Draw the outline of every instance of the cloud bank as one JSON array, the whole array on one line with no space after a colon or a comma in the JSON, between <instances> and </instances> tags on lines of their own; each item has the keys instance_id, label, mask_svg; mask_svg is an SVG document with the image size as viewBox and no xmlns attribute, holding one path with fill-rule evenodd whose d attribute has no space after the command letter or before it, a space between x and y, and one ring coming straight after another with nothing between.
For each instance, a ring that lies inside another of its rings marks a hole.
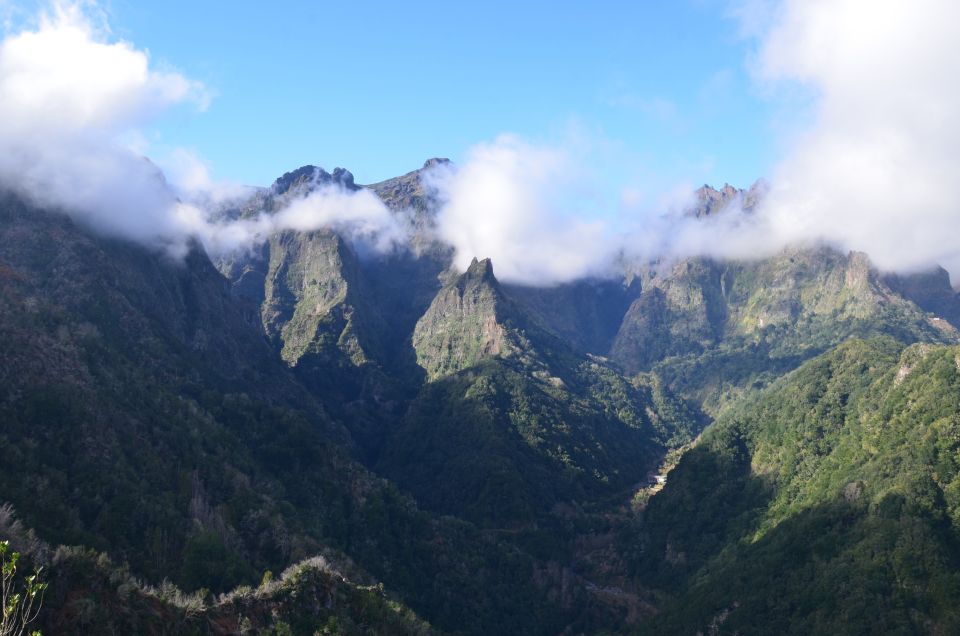
<instances>
[{"instance_id":1,"label":"cloud bank","mask_svg":"<svg viewBox=\"0 0 960 636\"><path fill-rule=\"evenodd\" d=\"M562 282L604 272L609 268L617 248L607 224L595 218L593 205L580 178L581 169L565 149L533 145L506 134L493 142L474 147L461 167L441 163L427 174L426 180L437 196L440 206L437 223L438 238L455 247L455 266L464 271L473 257L491 258L501 280L527 283Z\"/></svg>"},{"instance_id":2,"label":"cloud bank","mask_svg":"<svg viewBox=\"0 0 960 636\"><path fill-rule=\"evenodd\" d=\"M771 176L771 190L763 208L776 243L819 239L868 253L879 267L894 270L915 270L939 263L960 276L960 202L956 193L960 177L960 73L960 4L950 0L789 0L775 6L773 22L761 38L756 72L763 82L801 82L818 94L814 125L802 133Z\"/></svg>"},{"instance_id":3,"label":"cloud bank","mask_svg":"<svg viewBox=\"0 0 960 636\"><path fill-rule=\"evenodd\" d=\"M202 208L194 206L183 208L189 211L184 223L193 230L191 234L200 240L210 254L220 255L246 249L266 241L273 234L287 230L305 232L329 228L368 249L383 253L407 242L409 235L408 229L370 190L349 191L339 185L333 184L314 189L305 196L296 197L278 211L270 213L261 212L252 217L212 224Z\"/></svg>"},{"instance_id":4,"label":"cloud bank","mask_svg":"<svg viewBox=\"0 0 960 636\"><path fill-rule=\"evenodd\" d=\"M249 189L212 182L204 162L186 150L174 150L164 163L177 182L171 185L157 166L144 156L142 127L171 108L184 105L205 110L210 94L202 84L173 71L161 71L152 66L148 53L122 41L111 41L108 27L94 5L57 3L38 17L36 27L9 34L0 45L0 184L40 207L60 209L103 234L131 239L182 256L193 239L200 239L211 252L244 248L281 229L311 230L330 226L384 250L397 241L401 231L383 204L369 193L354 193L338 188L320 188L271 216L230 223L212 221L204 207L249 194Z\"/></svg>"},{"instance_id":5,"label":"cloud bank","mask_svg":"<svg viewBox=\"0 0 960 636\"><path fill-rule=\"evenodd\" d=\"M176 73L151 71L147 54L124 42L106 43L106 35L78 6L57 4L39 18L38 28L9 35L0 44L0 147L0 182L38 205L67 209L100 231L143 241L172 241L183 231L171 209L175 202L158 168L132 151L128 144L135 127L171 105L189 102L204 106L203 86Z\"/></svg>"},{"instance_id":6,"label":"cloud bank","mask_svg":"<svg viewBox=\"0 0 960 636\"><path fill-rule=\"evenodd\" d=\"M442 206L439 225L441 236L455 246L457 266L464 267L472 257L492 257L500 277L520 282L551 284L601 272L615 254L647 259L704 255L725 258L753 258L768 255L788 245L826 243L845 250L866 251L882 270L913 271L941 264L960 277L960 203L956 192L960 179L960 74L960 4L949 0L786 0L778 2L739 3L736 14L758 46L753 64L757 85L774 94L803 87L814 96L812 112L795 112L800 132L783 143L786 151L769 176L770 188L760 207L748 215L734 209L699 221L681 213L692 201L681 196L655 206L635 204L630 184L623 184L619 207L602 209L581 206L576 193L594 187L589 172L571 169L578 149L567 146L535 146L507 136L473 149L460 171L437 179Z\"/></svg>"}]
</instances>

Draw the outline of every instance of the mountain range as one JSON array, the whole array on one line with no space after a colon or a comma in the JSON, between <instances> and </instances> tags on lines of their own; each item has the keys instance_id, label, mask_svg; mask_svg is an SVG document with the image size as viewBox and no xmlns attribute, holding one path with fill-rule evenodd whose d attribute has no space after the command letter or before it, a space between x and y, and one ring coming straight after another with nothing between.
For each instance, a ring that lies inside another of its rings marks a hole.
<instances>
[{"instance_id":1,"label":"mountain range","mask_svg":"<svg viewBox=\"0 0 960 636\"><path fill-rule=\"evenodd\" d=\"M38 622L47 633L916 633L953 633L960 625L952 599L960 586L960 401L960 301L945 270L898 275L877 270L867 255L819 245L790 247L769 258L737 261L698 257L627 262L609 276L541 287L498 281L495 263L478 255L464 272L454 268L454 249L437 237L435 201L424 174L446 160L432 159L421 169L375 185L357 185L349 171L305 166L213 211L221 219L247 219L275 212L324 188L374 193L407 231L406 243L383 252L336 228L278 231L251 249L211 256L196 242L183 259L95 232L58 210L41 209L8 192L0 200L0 533L51 581ZM748 190L700 188L689 216L749 213L766 190L760 182Z\"/></svg>"}]
</instances>

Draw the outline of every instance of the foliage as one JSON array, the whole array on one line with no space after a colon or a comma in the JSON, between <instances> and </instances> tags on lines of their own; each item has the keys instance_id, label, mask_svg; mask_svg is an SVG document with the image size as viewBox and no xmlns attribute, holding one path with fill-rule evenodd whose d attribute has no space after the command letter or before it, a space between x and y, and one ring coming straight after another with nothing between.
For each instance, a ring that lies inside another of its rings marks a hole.
<instances>
[{"instance_id":1,"label":"foliage","mask_svg":"<svg viewBox=\"0 0 960 636\"><path fill-rule=\"evenodd\" d=\"M11 550L9 541L0 541L0 613L0 636L20 636L27 634L29 625L35 621L40 612L48 584L41 581L39 568L33 574L22 577L17 577L18 564L21 554ZM35 636L39 636L39 632L29 632Z\"/></svg>"},{"instance_id":2,"label":"foliage","mask_svg":"<svg viewBox=\"0 0 960 636\"><path fill-rule=\"evenodd\" d=\"M670 475L666 488L651 500L637 534L624 533L624 548L633 550L638 576L657 582L667 594L664 613L646 627L653 633L705 629L711 624L728 633L804 633L843 630L853 633L955 632L960 626L960 616L952 599L960 588L960 370L960 348L916 345L903 351L893 340L852 341L809 362L768 389L734 407L710 429Z\"/></svg>"},{"instance_id":3,"label":"foliage","mask_svg":"<svg viewBox=\"0 0 960 636\"><path fill-rule=\"evenodd\" d=\"M155 587L145 585L133 577L125 567L117 567L107 556L83 549L59 548L53 558L50 571L53 606L40 617L49 633L173 633L189 635L226 633L287 634L315 633L360 634L425 635L434 633L433 628L405 606L385 594L381 585L363 585L352 582L318 556L289 567L282 576L257 588L243 587L217 597L184 594L170 583Z\"/></svg>"}]
</instances>

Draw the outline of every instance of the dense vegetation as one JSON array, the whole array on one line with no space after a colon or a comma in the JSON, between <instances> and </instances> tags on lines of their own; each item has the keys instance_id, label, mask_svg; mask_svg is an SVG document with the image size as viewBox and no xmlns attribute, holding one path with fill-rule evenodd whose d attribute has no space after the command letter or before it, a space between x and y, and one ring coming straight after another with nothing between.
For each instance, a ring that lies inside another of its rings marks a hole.
<instances>
[{"instance_id":1,"label":"dense vegetation","mask_svg":"<svg viewBox=\"0 0 960 636\"><path fill-rule=\"evenodd\" d=\"M917 344L904 350L893 340L852 341L806 364L759 394L730 409L671 473L666 489L651 500L637 534L622 537L634 554L638 575L666 590L665 612L647 626L651 631L688 632L717 624L724 633L817 633L840 630L849 633L954 633L960 626L960 614L953 599L960 588L960 348Z\"/></svg>"},{"instance_id":2,"label":"dense vegetation","mask_svg":"<svg viewBox=\"0 0 960 636\"><path fill-rule=\"evenodd\" d=\"M0 333L5 341L0 432L0 490L26 523L52 544L82 545L107 552L152 582L169 578L190 591L203 587L221 593L240 583L256 584L265 570L281 571L291 563L328 551L345 554L441 626L483 631L506 619L520 626L555 624L544 592L531 584L534 560L513 546L487 540L473 526L454 519L437 519L419 511L414 501L362 467L352 455L350 437L276 359L255 324L247 323L218 274L201 254L181 265L135 247L94 239L65 219L10 203L3 210L3 270Z\"/></svg>"}]
</instances>

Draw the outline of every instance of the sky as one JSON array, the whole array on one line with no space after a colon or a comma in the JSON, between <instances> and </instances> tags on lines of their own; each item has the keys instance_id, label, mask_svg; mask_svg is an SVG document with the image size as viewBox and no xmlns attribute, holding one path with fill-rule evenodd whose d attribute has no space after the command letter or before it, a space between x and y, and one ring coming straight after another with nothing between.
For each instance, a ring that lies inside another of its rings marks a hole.
<instances>
[{"instance_id":1,"label":"sky","mask_svg":"<svg viewBox=\"0 0 960 636\"><path fill-rule=\"evenodd\" d=\"M112 35L149 52L152 63L170 67L204 84L212 95L205 113L178 109L147 130L155 150L187 147L206 162L214 178L264 186L284 172L305 164L349 168L361 183L371 183L413 170L434 155L461 160L471 146L507 133L547 143L585 133L629 149L630 161L617 164L649 181L728 182L745 187L767 172L774 151L771 145L772 105L753 89L746 64L750 45L725 2L710 0L586 2L204 2L170 0L160 3L114 0L98 5L107 14ZM17 3L29 17L30 3Z\"/></svg>"},{"instance_id":2,"label":"sky","mask_svg":"<svg viewBox=\"0 0 960 636\"><path fill-rule=\"evenodd\" d=\"M960 278L960 119L960 4L953 0L699 0L625 3L415 4L395 8L368 3L144 3L125 0L0 0L0 184L41 207L62 209L92 229L182 255L197 239L213 254L252 248L276 231L332 227L377 252L408 249L409 211L390 212L371 191L319 185L308 198L234 222L217 215L217 207L304 164L346 168L367 184L418 168L431 156L451 157L422 174L435 202L434 237L454 247L454 265L463 270L472 258L492 258L498 277L508 282L551 285L589 276L616 276L624 262L670 261L693 256L752 260L789 247L820 245L865 252L882 271L915 272L941 265ZM748 186L761 176L767 184L757 209L745 209L739 199L704 220L686 215L700 184Z\"/></svg>"}]
</instances>

